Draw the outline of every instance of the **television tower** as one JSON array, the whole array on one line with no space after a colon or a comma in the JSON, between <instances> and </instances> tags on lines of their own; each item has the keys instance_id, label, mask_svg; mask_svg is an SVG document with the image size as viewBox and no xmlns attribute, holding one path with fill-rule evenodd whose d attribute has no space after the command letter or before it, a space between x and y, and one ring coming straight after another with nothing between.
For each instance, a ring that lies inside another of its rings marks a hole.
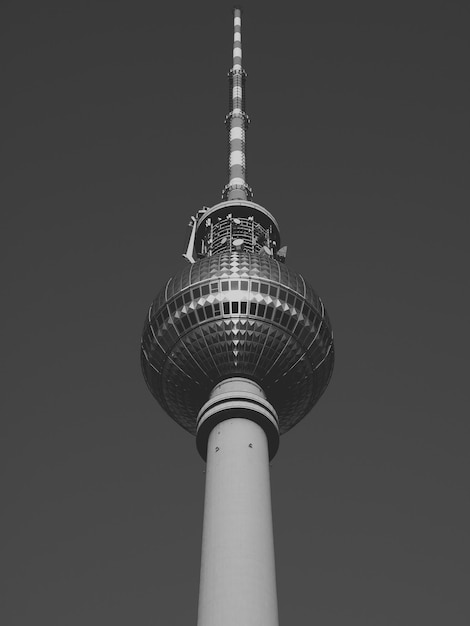
<instances>
[{"instance_id":1,"label":"television tower","mask_svg":"<svg viewBox=\"0 0 470 626\"><path fill-rule=\"evenodd\" d=\"M167 413L196 438L196 447L207 465L202 547L198 626L276 626L278 622L269 472L269 462L277 452L280 434L287 432L311 410L326 388L332 373L334 358L332 328L322 302L303 277L286 266L286 248L281 246L279 226L270 212L252 201L252 191L246 181L245 136L249 121L245 108L245 72L242 66L241 9L234 8L233 64L229 72L230 110L226 117L229 146L229 177L219 204L201 209L191 218L189 242L184 256L189 264L166 283L150 307L143 331L141 357L143 373L149 389Z\"/></svg>"}]
</instances>

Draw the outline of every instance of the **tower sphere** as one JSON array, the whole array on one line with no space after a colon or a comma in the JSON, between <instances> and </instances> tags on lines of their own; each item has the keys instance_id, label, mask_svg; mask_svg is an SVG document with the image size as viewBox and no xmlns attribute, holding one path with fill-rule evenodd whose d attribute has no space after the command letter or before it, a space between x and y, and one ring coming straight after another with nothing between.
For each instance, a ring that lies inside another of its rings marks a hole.
<instances>
[{"instance_id":1,"label":"tower sphere","mask_svg":"<svg viewBox=\"0 0 470 626\"><path fill-rule=\"evenodd\" d=\"M231 377L242 377L250 379L261 385L268 400L274 407L278 416L280 434L285 433L307 414L325 390L332 372L334 357L331 325L322 302L302 276L268 255L255 252L235 251L231 249L203 258L185 268L169 280L151 305L144 328L142 343L142 366L145 379L152 393L168 414L190 433L195 434L198 413L217 383Z\"/></svg>"}]
</instances>

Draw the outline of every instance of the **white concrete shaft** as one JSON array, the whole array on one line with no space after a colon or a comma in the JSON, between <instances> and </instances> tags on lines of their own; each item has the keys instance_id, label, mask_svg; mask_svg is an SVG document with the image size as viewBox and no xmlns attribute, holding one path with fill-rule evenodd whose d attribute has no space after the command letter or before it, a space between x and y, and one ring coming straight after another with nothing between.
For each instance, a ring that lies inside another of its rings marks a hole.
<instances>
[{"instance_id":1,"label":"white concrete shaft","mask_svg":"<svg viewBox=\"0 0 470 626\"><path fill-rule=\"evenodd\" d=\"M198 626L278 626L278 617L271 504L268 448L265 432L259 425L248 419L234 417L226 420L214 427L209 436L207 454L206 482L198 621Z\"/></svg>"}]
</instances>

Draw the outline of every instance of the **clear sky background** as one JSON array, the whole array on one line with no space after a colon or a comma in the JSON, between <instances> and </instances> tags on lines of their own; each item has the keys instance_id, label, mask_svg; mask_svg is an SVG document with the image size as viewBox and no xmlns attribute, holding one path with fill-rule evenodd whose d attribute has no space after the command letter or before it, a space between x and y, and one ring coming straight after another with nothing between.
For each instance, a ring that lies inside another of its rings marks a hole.
<instances>
[{"instance_id":1,"label":"clear sky background","mask_svg":"<svg viewBox=\"0 0 470 626\"><path fill-rule=\"evenodd\" d=\"M168 277L182 267L190 215L203 206L217 203L226 180L226 137L223 122L228 102L226 73L231 63L232 3L213 0L201 3L137 1L3 2L2 9L2 297L1 504L2 574L0 620L4 626L190 625L196 623L204 476L193 438L164 414L144 385L139 362L140 333L149 304ZM281 624L335 626L469 626L468 580L470 548L468 371L469 349L469 14L467 2L245 2L243 27L244 63L248 73L247 110L253 120L248 135L248 177L257 201L275 214L289 250L288 263L312 284L326 303L334 327L337 359L330 387L310 415L283 438L271 470Z\"/></svg>"}]
</instances>

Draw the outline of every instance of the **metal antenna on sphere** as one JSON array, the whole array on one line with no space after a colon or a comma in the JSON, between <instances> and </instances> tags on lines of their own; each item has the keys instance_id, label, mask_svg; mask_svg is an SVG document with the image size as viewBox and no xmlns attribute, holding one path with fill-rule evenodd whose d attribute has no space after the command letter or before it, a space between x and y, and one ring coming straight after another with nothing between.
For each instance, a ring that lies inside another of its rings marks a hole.
<instances>
[{"instance_id":1,"label":"metal antenna on sphere","mask_svg":"<svg viewBox=\"0 0 470 626\"><path fill-rule=\"evenodd\" d=\"M226 120L229 134L229 181L223 192L223 201L209 208L205 207L191 217L191 232L184 256L190 263L166 283L150 307L143 331L141 357L143 373L148 387L165 411L196 438L197 449L207 464L201 566L198 626L277 626L278 622L270 491L269 462L277 452L280 437L307 415L326 389L333 370L334 356L332 328L322 301L301 275L288 268L277 222L269 211L251 200L252 193L245 180L245 132L248 121L244 108L245 75L241 63L241 10L235 8L233 66L229 73L231 108Z\"/></svg>"}]
</instances>

